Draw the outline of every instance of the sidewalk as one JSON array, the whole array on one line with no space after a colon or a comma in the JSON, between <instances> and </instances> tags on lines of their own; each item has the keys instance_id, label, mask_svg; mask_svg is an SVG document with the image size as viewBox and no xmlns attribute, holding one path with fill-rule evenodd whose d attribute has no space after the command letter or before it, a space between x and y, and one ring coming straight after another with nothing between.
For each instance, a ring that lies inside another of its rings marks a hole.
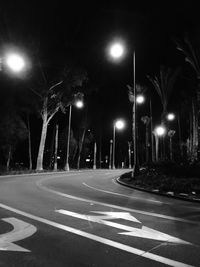
<instances>
[{"instance_id":1,"label":"sidewalk","mask_svg":"<svg viewBox=\"0 0 200 267\"><path fill-rule=\"evenodd\" d=\"M120 184L127 187L142 191L146 192L163 196L173 198L179 199L181 200L193 202L200 203L200 196L199 194L195 194L195 192L192 193L194 194L189 194L183 193L175 194L175 193L171 191L165 192L161 192L157 189L155 188L153 189L147 186L147 185L143 187L141 186L136 185L136 180L131 179L128 177L124 177L122 178L121 176L115 179Z\"/></svg>"}]
</instances>

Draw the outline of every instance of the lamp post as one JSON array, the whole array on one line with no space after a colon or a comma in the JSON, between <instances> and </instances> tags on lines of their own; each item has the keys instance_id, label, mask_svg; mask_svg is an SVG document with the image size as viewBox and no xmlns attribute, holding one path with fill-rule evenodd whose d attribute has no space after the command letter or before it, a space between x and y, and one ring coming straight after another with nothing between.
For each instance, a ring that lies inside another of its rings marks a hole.
<instances>
[{"instance_id":1,"label":"lamp post","mask_svg":"<svg viewBox=\"0 0 200 267\"><path fill-rule=\"evenodd\" d=\"M122 120L117 120L114 122L113 129L113 156L112 160L113 158L112 164L112 168L115 169L115 134L116 128L119 130L123 129L125 125L124 121Z\"/></svg>"},{"instance_id":2,"label":"lamp post","mask_svg":"<svg viewBox=\"0 0 200 267\"><path fill-rule=\"evenodd\" d=\"M109 164L109 169L113 168L112 167L112 151L113 141L111 138L110 143L110 151Z\"/></svg>"},{"instance_id":3,"label":"lamp post","mask_svg":"<svg viewBox=\"0 0 200 267\"><path fill-rule=\"evenodd\" d=\"M134 161L133 166L132 177L134 177L138 169L138 162L137 151L136 132L136 77L135 73L136 69L135 64L135 50L133 50L132 56L133 74L133 87L131 91L133 99L132 98L133 105L132 114L133 112L132 122L133 140L133 145ZM117 61L121 59L125 54L125 47L123 43L124 42L118 41L110 45L109 52L109 54L113 60Z\"/></svg>"},{"instance_id":4,"label":"lamp post","mask_svg":"<svg viewBox=\"0 0 200 267\"><path fill-rule=\"evenodd\" d=\"M129 169L131 169L131 143L132 142L128 141L128 153L129 165Z\"/></svg>"},{"instance_id":5,"label":"lamp post","mask_svg":"<svg viewBox=\"0 0 200 267\"><path fill-rule=\"evenodd\" d=\"M67 172L68 171L70 170L69 165L69 154L70 140L71 124L71 120L72 108L72 104L69 105L69 110L68 125L68 130L67 145L66 163L64 168ZM78 108L82 108L83 106L84 105L82 100L80 98L78 101L77 99L74 103L74 105Z\"/></svg>"},{"instance_id":6,"label":"lamp post","mask_svg":"<svg viewBox=\"0 0 200 267\"><path fill-rule=\"evenodd\" d=\"M94 143L94 151L93 164L93 169L96 169L96 159L97 145L95 141Z\"/></svg>"},{"instance_id":7,"label":"lamp post","mask_svg":"<svg viewBox=\"0 0 200 267\"><path fill-rule=\"evenodd\" d=\"M134 159L133 168L132 177L136 177L135 176L137 172L138 164L137 152L136 135L136 86L135 63L135 49L133 52L133 145Z\"/></svg>"}]
</instances>

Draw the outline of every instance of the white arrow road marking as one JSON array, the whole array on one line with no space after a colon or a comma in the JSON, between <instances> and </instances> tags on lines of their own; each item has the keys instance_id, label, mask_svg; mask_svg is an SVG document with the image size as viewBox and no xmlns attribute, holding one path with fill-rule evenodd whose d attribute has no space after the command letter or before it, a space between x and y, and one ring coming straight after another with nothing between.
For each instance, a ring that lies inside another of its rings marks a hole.
<instances>
[{"instance_id":1,"label":"white arrow road marking","mask_svg":"<svg viewBox=\"0 0 200 267\"><path fill-rule=\"evenodd\" d=\"M129 213L119 212L97 212L93 211L93 213L96 213L105 214L105 217L104 215L96 216L86 215L73 212L61 209L55 211L65 215L66 215L93 222L97 223L102 224L127 231L128 232L122 233L118 233L121 234L133 236L161 241L179 244L185 244L192 245L191 243L183 240L164 233L158 231L141 225L143 224L139 221ZM117 223L108 221L105 220L107 220L120 219L118 218L123 218L123 219L131 221L134 223L134 227L132 227Z\"/></svg>"},{"instance_id":2,"label":"white arrow road marking","mask_svg":"<svg viewBox=\"0 0 200 267\"><path fill-rule=\"evenodd\" d=\"M12 251L29 252L31 251L13 243L14 242L24 239L34 234L37 230L38 229L34 226L18 219L14 218L4 218L2 220L12 225L14 229L11 231L7 233L3 234L0 235L0 250Z\"/></svg>"},{"instance_id":3,"label":"white arrow road marking","mask_svg":"<svg viewBox=\"0 0 200 267\"><path fill-rule=\"evenodd\" d=\"M41 217L37 216L31 214L11 207L0 203L0 208L2 208L16 213L34 220L65 231L81 236L100 243L106 245L110 246L123 251L127 252L155 261L174 267L195 267L195 266L187 264L173 260L145 251L126 245L104 238L85 232L81 230L77 229L61 224L51 221Z\"/></svg>"}]
</instances>

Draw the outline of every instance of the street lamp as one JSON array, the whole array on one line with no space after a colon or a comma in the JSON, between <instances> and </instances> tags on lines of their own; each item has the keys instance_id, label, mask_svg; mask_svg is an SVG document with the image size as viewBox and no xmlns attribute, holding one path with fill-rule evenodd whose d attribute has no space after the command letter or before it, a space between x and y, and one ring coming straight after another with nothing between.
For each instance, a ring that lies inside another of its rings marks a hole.
<instances>
[{"instance_id":1,"label":"street lamp","mask_svg":"<svg viewBox=\"0 0 200 267\"><path fill-rule=\"evenodd\" d=\"M119 42L114 43L111 47L110 45L110 53L111 57L115 59L119 59L123 56L124 52L124 46Z\"/></svg>"},{"instance_id":2,"label":"street lamp","mask_svg":"<svg viewBox=\"0 0 200 267\"><path fill-rule=\"evenodd\" d=\"M136 103L138 104L140 104L144 103L145 99L145 97L141 94L140 94L136 96Z\"/></svg>"},{"instance_id":3,"label":"street lamp","mask_svg":"<svg viewBox=\"0 0 200 267\"><path fill-rule=\"evenodd\" d=\"M3 66L7 67L10 72L17 74L23 72L27 66L27 63L25 57L21 54L17 52L9 51L7 51L4 55L0 57L0 69L1 71Z\"/></svg>"},{"instance_id":4,"label":"street lamp","mask_svg":"<svg viewBox=\"0 0 200 267\"><path fill-rule=\"evenodd\" d=\"M137 171L138 167L137 149L136 138L136 96L136 80L135 69L136 71L135 64L135 50L133 50L132 55L133 73L133 86L132 90L133 98L133 116L132 120L133 130L133 144L134 160L132 176L134 177ZM124 56L125 52L125 47L122 41L121 40L116 42L115 42L110 45L109 54L113 59L113 60L117 61L121 59Z\"/></svg>"},{"instance_id":5,"label":"street lamp","mask_svg":"<svg viewBox=\"0 0 200 267\"><path fill-rule=\"evenodd\" d=\"M72 109L72 105L74 105L78 108L82 108L84 105L83 100L79 99L78 99L76 100L75 101L75 102L70 104L69 107L69 113L68 126L68 130L67 145L67 150L66 161L65 168L63 168L67 171L71 170L69 168L69 150L70 140L71 124L71 117Z\"/></svg>"},{"instance_id":6,"label":"street lamp","mask_svg":"<svg viewBox=\"0 0 200 267\"><path fill-rule=\"evenodd\" d=\"M109 169L113 168L112 167L112 153L113 147L112 149L113 144L113 140L111 138L110 143L110 151L109 164Z\"/></svg>"},{"instance_id":7,"label":"street lamp","mask_svg":"<svg viewBox=\"0 0 200 267\"><path fill-rule=\"evenodd\" d=\"M25 61L24 58L20 55L16 53L9 53L11 54L7 54L5 58L5 63L9 68L12 71L16 73L21 72L23 70L24 70L26 63L25 65Z\"/></svg>"},{"instance_id":8,"label":"street lamp","mask_svg":"<svg viewBox=\"0 0 200 267\"><path fill-rule=\"evenodd\" d=\"M175 114L173 113L168 113L167 116L167 120L169 121L173 121L175 118Z\"/></svg>"},{"instance_id":9,"label":"street lamp","mask_svg":"<svg viewBox=\"0 0 200 267\"><path fill-rule=\"evenodd\" d=\"M112 168L115 169L115 133L116 129L120 130L124 128L125 124L123 120L116 120L113 125L113 157Z\"/></svg>"}]
</instances>

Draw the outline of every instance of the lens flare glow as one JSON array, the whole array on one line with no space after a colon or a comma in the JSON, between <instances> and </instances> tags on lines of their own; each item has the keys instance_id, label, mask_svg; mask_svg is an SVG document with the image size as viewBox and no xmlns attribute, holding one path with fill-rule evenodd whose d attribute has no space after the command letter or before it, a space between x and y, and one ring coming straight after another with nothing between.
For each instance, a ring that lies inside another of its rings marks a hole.
<instances>
[{"instance_id":1,"label":"lens flare glow","mask_svg":"<svg viewBox=\"0 0 200 267\"><path fill-rule=\"evenodd\" d=\"M84 104L83 105L83 101L79 100L78 101L77 100L75 104L77 108L82 108Z\"/></svg>"},{"instance_id":2,"label":"lens flare glow","mask_svg":"<svg viewBox=\"0 0 200 267\"><path fill-rule=\"evenodd\" d=\"M124 128L125 124L123 120L117 120L115 123L115 127L120 130Z\"/></svg>"},{"instance_id":3,"label":"lens flare glow","mask_svg":"<svg viewBox=\"0 0 200 267\"><path fill-rule=\"evenodd\" d=\"M118 43L113 44L110 48L110 55L115 59L117 59L123 56L124 52L124 46L123 48L122 44Z\"/></svg>"},{"instance_id":4,"label":"lens flare glow","mask_svg":"<svg viewBox=\"0 0 200 267\"><path fill-rule=\"evenodd\" d=\"M162 136L166 133L166 129L162 126L159 126L155 128L155 132L158 136Z\"/></svg>"},{"instance_id":5,"label":"lens flare glow","mask_svg":"<svg viewBox=\"0 0 200 267\"><path fill-rule=\"evenodd\" d=\"M140 104L144 103L145 99L143 95L140 95L136 96L136 101L139 105Z\"/></svg>"},{"instance_id":6,"label":"lens flare glow","mask_svg":"<svg viewBox=\"0 0 200 267\"><path fill-rule=\"evenodd\" d=\"M23 70L25 66L25 62L23 58L20 55L16 54L8 54L6 58L6 63L9 68L13 71L15 72L19 72Z\"/></svg>"},{"instance_id":7,"label":"lens flare glow","mask_svg":"<svg viewBox=\"0 0 200 267\"><path fill-rule=\"evenodd\" d=\"M167 116L167 118L170 122L171 121L175 119L175 115L173 113L169 113Z\"/></svg>"}]
</instances>

